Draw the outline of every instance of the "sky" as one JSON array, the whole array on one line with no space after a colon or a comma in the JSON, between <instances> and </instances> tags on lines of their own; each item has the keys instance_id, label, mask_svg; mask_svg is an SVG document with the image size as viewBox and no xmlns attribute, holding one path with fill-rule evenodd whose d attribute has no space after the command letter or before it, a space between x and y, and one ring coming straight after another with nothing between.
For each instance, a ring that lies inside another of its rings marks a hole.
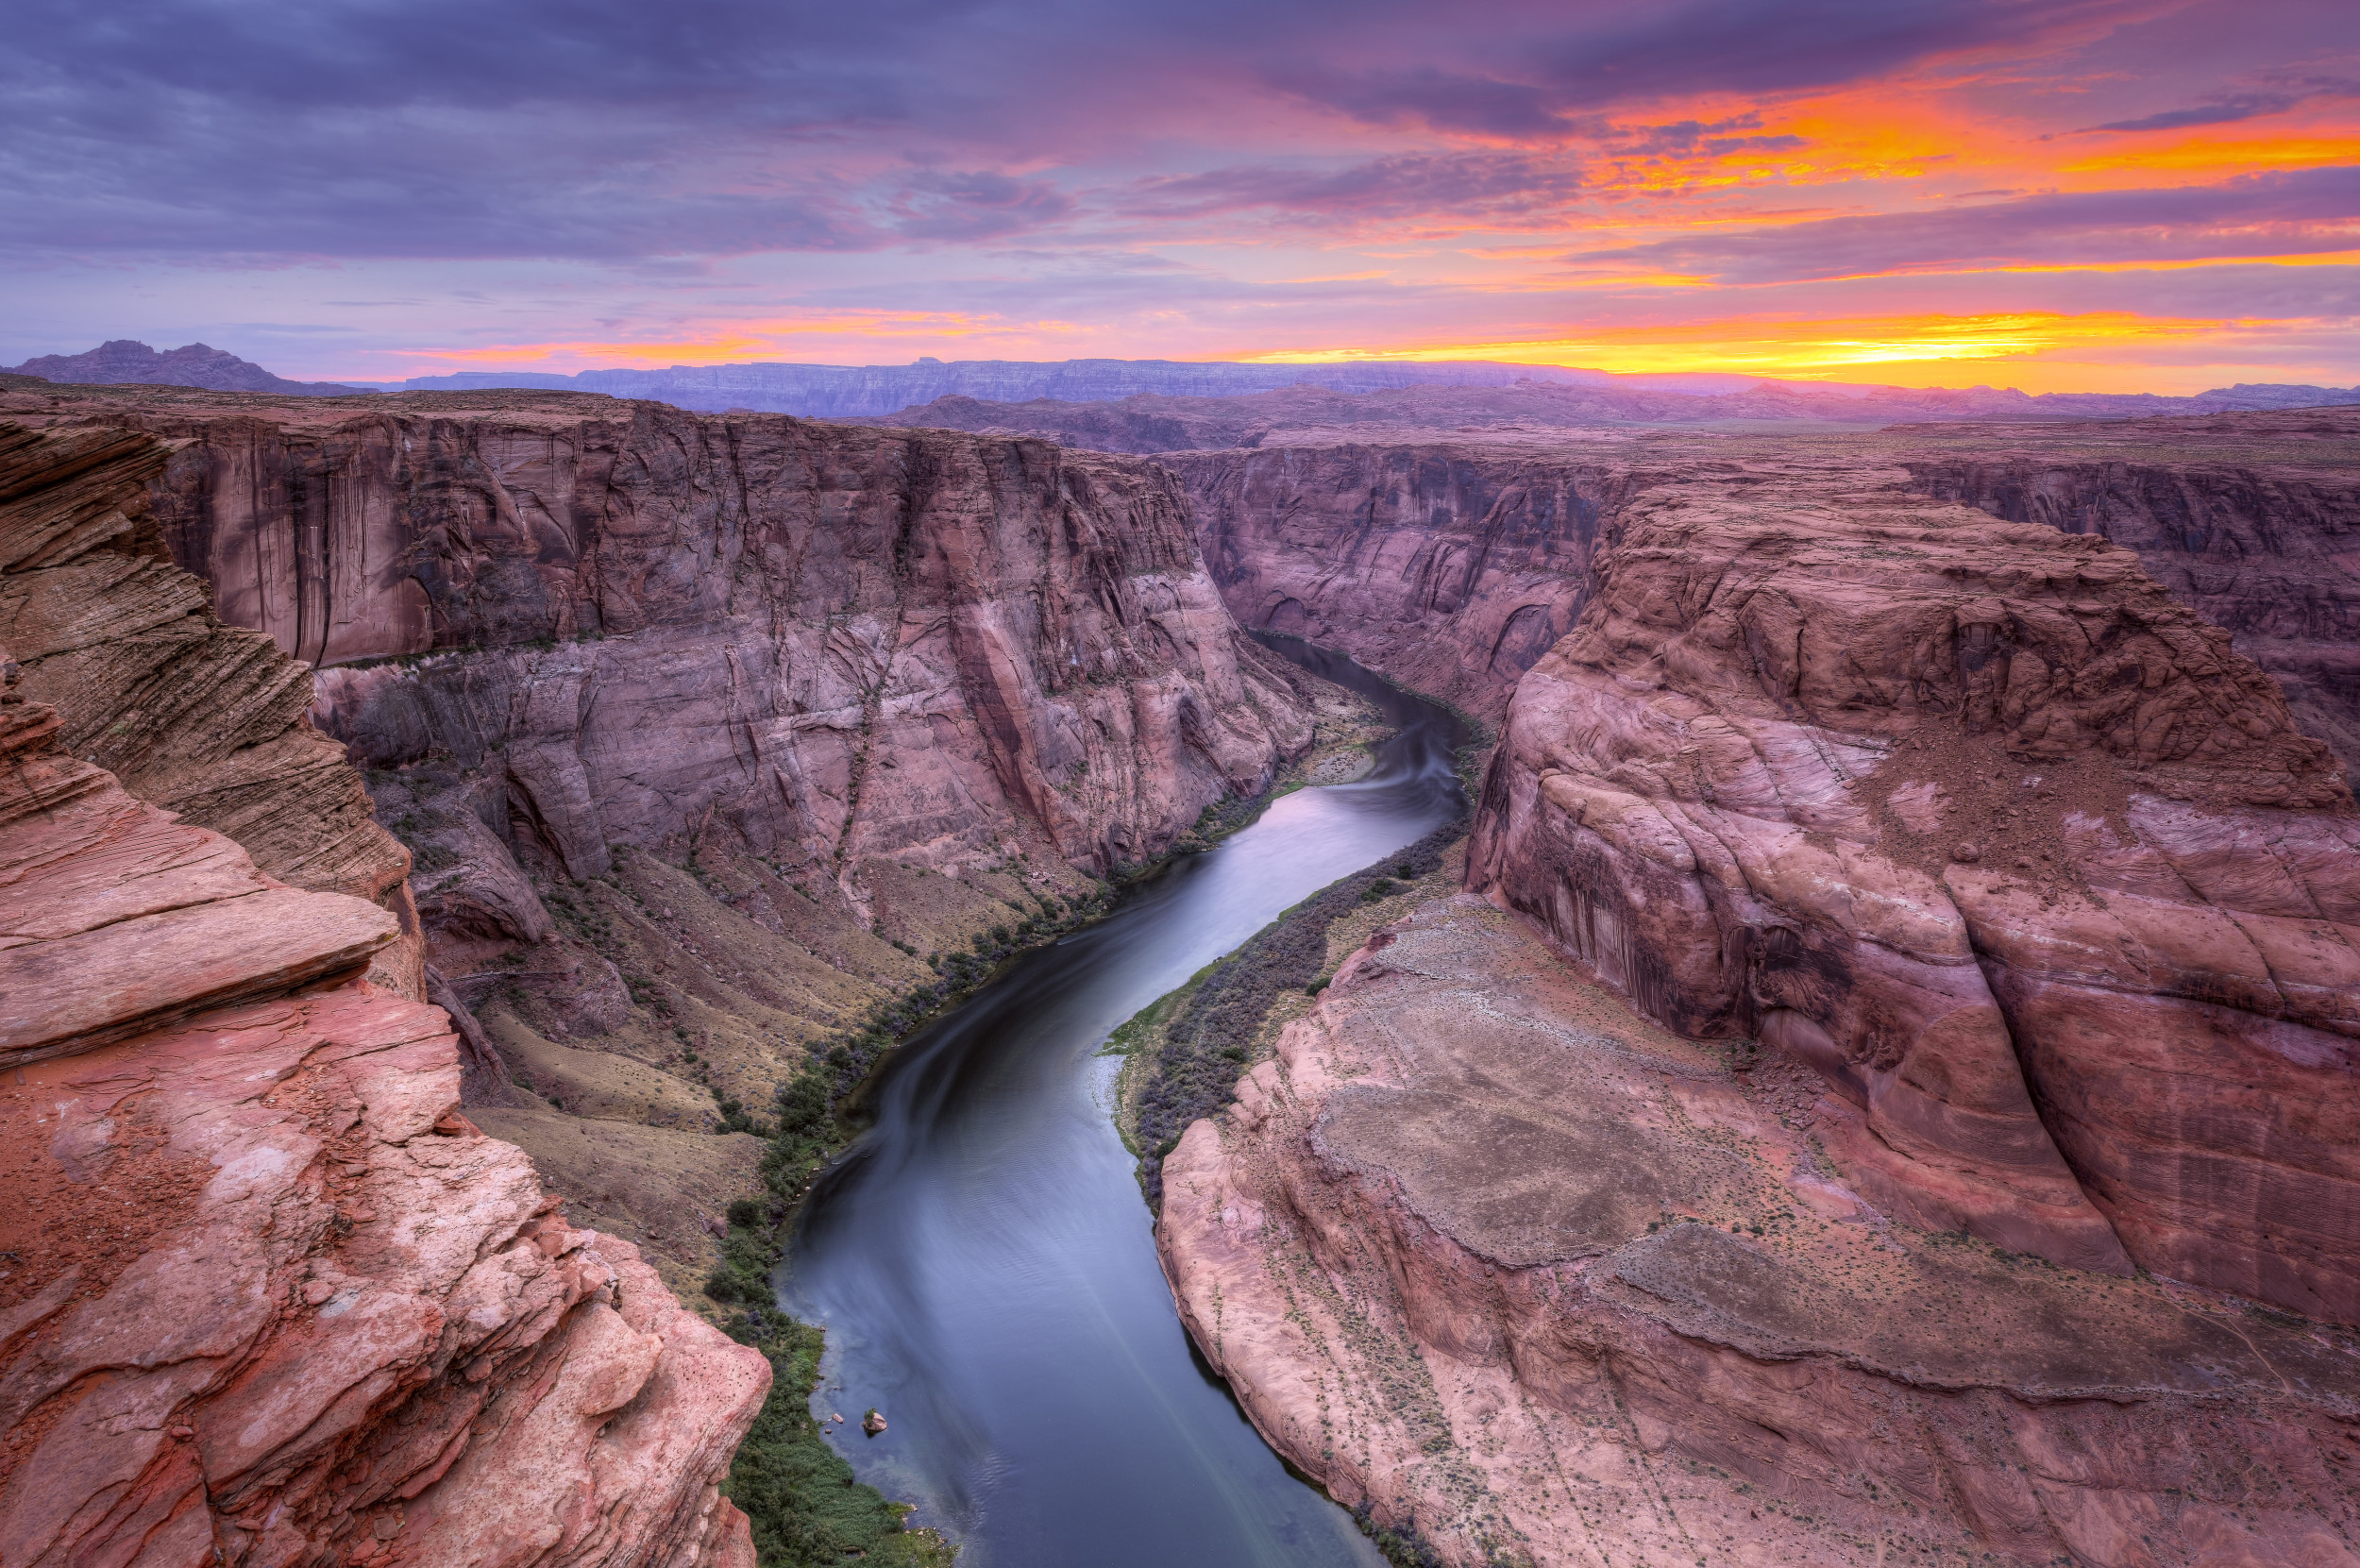
<instances>
[{"instance_id":1,"label":"sky","mask_svg":"<svg viewBox=\"0 0 2360 1568\"><path fill-rule=\"evenodd\" d=\"M1190 0L1181 3L728 0L12 0L0 69L0 363L133 336L163 348L200 339L299 379L389 378L494 366L555 370L760 360L891 364L917 358L1488 359L1627 371L1715 371L1896 384L2181 393L2244 380L2360 383L2360 7L2348 0Z\"/></svg>"}]
</instances>

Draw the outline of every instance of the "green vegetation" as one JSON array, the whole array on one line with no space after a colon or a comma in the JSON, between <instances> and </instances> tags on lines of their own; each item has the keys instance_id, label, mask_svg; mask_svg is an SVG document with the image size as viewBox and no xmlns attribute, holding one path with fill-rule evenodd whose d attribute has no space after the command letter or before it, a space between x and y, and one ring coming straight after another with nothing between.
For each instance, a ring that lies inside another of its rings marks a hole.
<instances>
[{"instance_id":1,"label":"green vegetation","mask_svg":"<svg viewBox=\"0 0 2360 1568\"><path fill-rule=\"evenodd\" d=\"M974 937L971 953L942 955L936 967L940 979L873 1005L860 1023L809 1045L807 1061L777 1093L774 1121L756 1121L739 1102L715 1092L726 1127L767 1138L760 1167L767 1196L736 1200L728 1206L720 1261L706 1279L705 1293L716 1303L743 1307L726 1325L733 1338L762 1350L774 1369L773 1388L733 1464L724 1491L749 1515L763 1568L800 1568L850 1561L944 1568L956 1548L931 1532L906 1532L902 1522L909 1509L857 1482L845 1459L830 1446L808 1410L824 1340L822 1331L778 1311L768 1276L783 1256L787 1219L820 1170L855 1130L841 1114L848 1100L898 1040L993 973L1008 957L1063 935L1103 911L1102 894L1067 901L1036 896L1037 913Z\"/></svg>"},{"instance_id":2,"label":"green vegetation","mask_svg":"<svg viewBox=\"0 0 2360 1568\"><path fill-rule=\"evenodd\" d=\"M774 1369L774 1388L735 1457L723 1491L750 1518L758 1559L765 1568L814 1568L854 1560L916 1568L949 1568L956 1548L931 1531L907 1531L902 1521L909 1509L857 1482L848 1462L830 1446L809 1410L809 1399L818 1381L823 1333L774 1311L755 1307L729 1325L733 1337L764 1352Z\"/></svg>"},{"instance_id":3,"label":"green vegetation","mask_svg":"<svg viewBox=\"0 0 2360 1568\"><path fill-rule=\"evenodd\" d=\"M1128 1050L1140 1053L1131 1071L1139 1076L1131 1137L1140 1155L1139 1176L1150 1204L1160 1207L1162 1164L1188 1125L1226 1105L1266 1015L1280 993L1298 990L1313 996L1323 987L1328 929L1361 905L1400 891L1394 880L1410 881L1434 871L1465 832L1463 820L1441 827L1387 862L1344 878L1291 908L1232 953L1124 1025L1116 1037L1138 1026ZM1170 1018L1152 1057L1141 1051L1151 1027Z\"/></svg>"}]
</instances>

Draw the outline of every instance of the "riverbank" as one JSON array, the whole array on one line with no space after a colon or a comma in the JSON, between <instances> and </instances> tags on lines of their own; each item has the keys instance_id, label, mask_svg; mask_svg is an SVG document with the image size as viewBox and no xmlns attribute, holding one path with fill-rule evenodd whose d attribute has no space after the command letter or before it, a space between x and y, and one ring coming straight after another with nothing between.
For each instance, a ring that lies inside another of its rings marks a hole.
<instances>
[{"instance_id":1,"label":"riverbank","mask_svg":"<svg viewBox=\"0 0 2360 1568\"><path fill-rule=\"evenodd\" d=\"M1457 892L1465 875L1465 820L1447 825L1398 852L1338 881L1286 911L1244 944L1144 1008L1111 1035L1102 1053L1124 1057L1113 1098L1117 1129L1138 1162L1138 1182L1152 1210L1161 1207L1161 1165L1191 1123L1234 1104L1238 1080L1273 1052L1279 1031L1312 1006L1327 979L1375 930L1426 900Z\"/></svg>"},{"instance_id":2,"label":"riverbank","mask_svg":"<svg viewBox=\"0 0 2360 1568\"><path fill-rule=\"evenodd\" d=\"M724 1103L732 1125L767 1137L756 1193L728 1205L717 1261L702 1284L708 1311L733 1338L765 1351L774 1369L773 1391L732 1470L727 1492L750 1516L766 1563L834 1562L850 1551L878 1555L881 1561L935 1564L949 1562L956 1549L936 1532L902 1528L909 1507L860 1484L809 1408L825 1348L825 1332L777 1308L771 1276L782 1260L800 1208L820 1172L867 1129L862 1098L900 1045L956 1010L1025 956L1067 939L1112 911L1119 887L1153 878L1182 855L1203 851L1252 825L1281 798L1314 782L1366 776L1376 747L1395 733L1381 711L1365 698L1306 670L1302 683L1317 717L1311 741L1259 796L1217 801L1166 854L1061 898L1035 892L1036 913L974 933L966 951L935 952L926 959L936 978L873 1004L863 1023L812 1045L809 1059L776 1094L774 1121L758 1121L734 1100Z\"/></svg>"},{"instance_id":3,"label":"riverbank","mask_svg":"<svg viewBox=\"0 0 2360 1568\"><path fill-rule=\"evenodd\" d=\"M1364 782L1335 789L1273 787L1268 800L1230 803L1236 828L1209 852L1173 855L1126 885L1107 917L1005 967L987 986L884 1058L859 1098L870 1125L850 1155L828 1165L798 1213L784 1298L796 1316L828 1327L827 1413L876 1406L891 1419L887 1432L839 1441L861 1478L919 1507L989 1565L1222 1563L1375 1568L1350 1516L1295 1480L1193 1365L1141 1215L1135 1162L1105 1114L1117 1065L1091 1058L1125 1018L1254 939L1276 916L1418 842L1458 815L1461 798L1449 763L1457 727L1359 670L1339 672L1366 685L1391 733L1377 740L1366 708L1353 701L1354 729L1296 760L1305 773L1373 746Z\"/></svg>"}]
</instances>

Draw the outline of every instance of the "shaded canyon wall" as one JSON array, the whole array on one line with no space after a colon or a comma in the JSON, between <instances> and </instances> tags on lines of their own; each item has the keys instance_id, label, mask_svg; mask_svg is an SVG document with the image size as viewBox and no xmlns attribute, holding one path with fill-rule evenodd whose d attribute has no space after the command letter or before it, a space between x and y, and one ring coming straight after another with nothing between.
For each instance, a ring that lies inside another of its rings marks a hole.
<instances>
[{"instance_id":1,"label":"shaded canyon wall","mask_svg":"<svg viewBox=\"0 0 2360 1568\"><path fill-rule=\"evenodd\" d=\"M750 1539L716 1487L768 1385L767 1362L682 1309L629 1243L567 1224L522 1152L483 1135L460 1112L461 1046L444 1011L416 1001L415 928L400 895L407 852L369 824L358 779L305 720L304 671L263 638L222 629L146 523L146 485L167 454L156 441L71 420L41 431L0 422L0 1115L9 1197L0 1232L0 1554L8 1564L643 1564L751 1568ZM208 822L253 833L260 852Z\"/></svg>"}]
</instances>

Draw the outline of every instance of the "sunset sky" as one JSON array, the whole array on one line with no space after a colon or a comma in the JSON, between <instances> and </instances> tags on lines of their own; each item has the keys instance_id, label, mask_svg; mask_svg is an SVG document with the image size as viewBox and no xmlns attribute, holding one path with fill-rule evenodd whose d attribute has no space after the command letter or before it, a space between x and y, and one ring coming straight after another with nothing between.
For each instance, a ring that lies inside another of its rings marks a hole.
<instances>
[{"instance_id":1,"label":"sunset sky","mask_svg":"<svg viewBox=\"0 0 2360 1568\"><path fill-rule=\"evenodd\" d=\"M2348 1L1694 0L1661 5L1191 0L1191 4L401 0L155 4L14 0L0 72L0 363L133 336L162 347L200 339L292 376L391 378L494 364L556 370L765 359L847 363L989 358L1487 358L1628 371L1709 370L1921 385L2184 392L2242 380L2360 383L2360 6Z\"/></svg>"}]
</instances>

